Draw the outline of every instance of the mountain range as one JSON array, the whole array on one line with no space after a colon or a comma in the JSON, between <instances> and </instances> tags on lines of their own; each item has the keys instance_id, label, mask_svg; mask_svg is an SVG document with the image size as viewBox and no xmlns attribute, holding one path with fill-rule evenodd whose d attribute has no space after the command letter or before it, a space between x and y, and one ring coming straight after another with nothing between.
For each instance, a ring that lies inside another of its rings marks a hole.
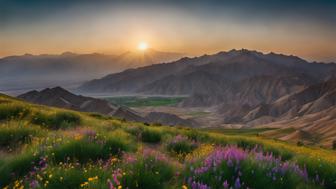
<instances>
[{"instance_id":1,"label":"mountain range","mask_svg":"<svg viewBox=\"0 0 336 189\"><path fill-rule=\"evenodd\" d=\"M309 62L295 56L271 53L265 54L260 52L240 49L192 58L184 58L171 63L152 65L108 75L100 79L93 80L83 84L78 90L83 91L88 91L92 93L127 94L166 95L185 95L189 96L178 105L182 107L210 107L214 109L222 123L232 124L239 123L248 126L252 126L269 123L283 119L291 119L295 117L323 111L335 105L333 97L334 79L336 72L336 63L325 63Z\"/></svg>"},{"instance_id":2,"label":"mountain range","mask_svg":"<svg viewBox=\"0 0 336 189\"><path fill-rule=\"evenodd\" d=\"M176 60L182 57L183 55L179 53L162 52L151 49L147 49L145 52L133 52L129 51L119 55L108 55L95 53L91 54L77 54L68 52L58 55L33 55L27 54L20 56L11 56L0 59L0 90L7 93L19 94L30 89L41 89L60 85L69 88L74 87L84 82L92 79L101 77L108 74L122 71L126 69L144 66L164 62Z\"/></svg>"},{"instance_id":3,"label":"mountain range","mask_svg":"<svg viewBox=\"0 0 336 189\"><path fill-rule=\"evenodd\" d=\"M204 94L226 94L230 99L232 95L236 96L239 86L252 92L258 88L251 88L250 84L261 85L267 85L269 90L264 90L259 96L262 98L267 97L273 99L309 85L328 79L336 71L336 64L311 63L294 56L288 56L274 53L264 54L259 52L243 49L241 50L232 50L228 52L222 52L212 55L205 55L200 57L190 58L183 58L177 61L171 63L152 65L108 75L100 79L96 79L83 84L79 89L82 91L97 92L97 93L106 92L112 94L120 93L135 94L185 95ZM283 89L280 91L275 91L279 86Z\"/></svg>"}]
</instances>

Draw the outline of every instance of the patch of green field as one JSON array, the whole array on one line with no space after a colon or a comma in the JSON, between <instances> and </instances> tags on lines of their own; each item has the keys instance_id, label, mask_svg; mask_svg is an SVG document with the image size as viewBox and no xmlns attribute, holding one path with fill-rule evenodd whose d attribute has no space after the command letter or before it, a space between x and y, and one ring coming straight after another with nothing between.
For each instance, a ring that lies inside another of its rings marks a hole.
<instances>
[{"instance_id":1,"label":"patch of green field","mask_svg":"<svg viewBox=\"0 0 336 189\"><path fill-rule=\"evenodd\" d=\"M182 101L185 97L149 97L131 96L127 96L123 97L110 97L104 98L107 100L115 104L130 107L138 107L155 106L153 107L160 106L172 106L177 104Z\"/></svg>"},{"instance_id":2,"label":"patch of green field","mask_svg":"<svg viewBox=\"0 0 336 189\"><path fill-rule=\"evenodd\" d=\"M186 114L189 116L196 117L200 117L205 116L209 114L210 114L210 112L200 111L193 111Z\"/></svg>"},{"instance_id":3,"label":"patch of green field","mask_svg":"<svg viewBox=\"0 0 336 189\"><path fill-rule=\"evenodd\" d=\"M266 131L275 130L272 128L252 128L238 129L234 129L218 128L214 127L216 128L206 128L202 130L210 132L221 133L227 135L251 135L251 136L260 134L261 133Z\"/></svg>"}]
</instances>

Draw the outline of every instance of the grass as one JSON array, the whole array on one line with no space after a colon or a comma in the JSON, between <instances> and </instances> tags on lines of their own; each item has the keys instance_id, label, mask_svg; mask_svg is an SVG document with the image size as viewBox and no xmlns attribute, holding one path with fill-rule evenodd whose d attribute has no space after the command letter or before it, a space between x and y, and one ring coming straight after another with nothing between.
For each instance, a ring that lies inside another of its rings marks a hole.
<instances>
[{"instance_id":1,"label":"grass","mask_svg":"<svg viewBox=\"0 0 336 189\"><path fill-rule=\"evenodd\" d=\"M113 156L120 156L122 152L129 151L135 148L126 138L114 134L114 135L109 136L102 138L98 138L95 136L85 136L81 139L73 140L61 145L54 147L50 152L50 157L52 157L52 160L57 163L70 161L75 162L85 163L90 161L94 161L107 159Z\"/></svg>"},{"instance_id":2,"label":"grass","mask_svg":"<svg viewBox=\"0 0 336 189\"><path fill-rule=\"evenodd\" d=\"M10 182L18 179L28 173L37 162L39 160L39 156L35 156L31 153L25 153L11 157L8 157L3 163L0 167L0 186L5 186L10 183Z\"/></svg>"},{"instance_id":3,"label":"grass","mask_svg":"<svg viewBox=\"0 0 336 189\"><path fill-rule=\"evenodd\" d=\"M9 151L11 151L16 148L22 145L23 144L30 144L34 136L38 133L37 129L27 126L23 126L11 123L8 125L0 126L0 149L5 149Z\"/></svg>"},{"instance_id":4,"label":"grass","mask_svg":"<svg viewBox=\"0 0 336 189\"><path fill-rule=\"evenodd\" d=\"M241 130L198 130L189 128L146 125L141 123L123 121L95 114L83 113L29 104L12 98L0 96L3 119L0 129L0 187L19 188L48 188L52 189L65 188L139 188L199 188L203 187L222 188L226 186L236 188L270 188L336 188L336 151L308 146L298 146L288 143L264 138L257 133L266 131L261 129Z\"/></svg>"},{"instance_id":5,"label":"grass","mask_svg":"<svg viewBox=\"0 0 336 189\"><path fill-rule=\"evenodd\" d=\"M39 112L38 112L32 117L31 122L35 124L41 125L47 128L52 129L58 129L74 127L80 124L81 120L81 117L78 115L74 113L70 112L59 112L51 114L47 114Z\"/></svg>"},{"instance_id":6,"label":"grass","mask_svg":"<svg viewBox=\"0 0 336 189\"><path fill-rule=\"evenodd\" d=\"M4 104L0 104L0 121L15 119L20 119L25 117L30 111L30 109L29 109L24 106L20 104L8 103L2 103Z\"/></svg>"},{"instance_id":7,"label":"grass","mask_svg":"<svg viewBox=\"0 0 336 189\"><path fill-rule=\"evenodd\" d=\"M150 143L157 143L161 142L162 136L162 132L159 131L155 129L151 129L147 128L141 133L141 138L143 142Z\"/></svg>"},{"instance_id":8,"label":"grass","mask_svg":"<svg viewBox=\"0 0 336 189\"><path fill-rule=\"evenodd\" d=\"M157 154L153 154L150 152L146 152L150 154L145 154L145 157L138 157L136 161L129 164L123 169L127 170L125 174L122 178L122 182L123 186L130 188L143 188L152 189L163 188L167 187L167 181L169 182L172 178L174 174L174 168L168 163L164 156Z\"/></svg>"},{"instance_id":9,"label":"grass","mask_svg":"<svg viewBox=\"0 0 336 189\"><path fill-rule=\"evenodd\" d=\"M190 141L186 136L178 135L177 136L172 139L172 140L168 142L167 146L167 150L172 153L177 154L185 155L192 152L197 146L197 145L194 141Z\"/></svg>"},{"instance_id":10,"label":"grass","mask_svg":"<svg viewBox=\"0 0 336 189\"><path fill-rule=\"evenodd\" d=\"M185 97L144 97L131 96L127 97L109 97L105 99L116 104L125 106L130 107L134 107L159 106L170 106L175 105L182 101Z\"/></svg>"},{"instance_id":11,"label":"grass","mask_svg":"<svg viewBox=\"0 0 336 189\"><path fill-rule=\"evenodd\" d=\"M249 135L253 136L254 135L258 135L263 132L268 131L275 130L272 128L256 128L238 129L234 129L216 128L207 128L202 130L210 132L222 133L226 135Z\"/></svg>"}]
</instances>

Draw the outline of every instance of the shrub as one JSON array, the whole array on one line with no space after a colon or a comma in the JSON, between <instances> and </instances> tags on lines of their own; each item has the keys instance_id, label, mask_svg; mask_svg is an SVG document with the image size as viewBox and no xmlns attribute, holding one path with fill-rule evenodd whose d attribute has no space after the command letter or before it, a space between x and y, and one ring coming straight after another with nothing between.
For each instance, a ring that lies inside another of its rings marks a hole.
<instances>
[{"instance_id":1,"label":"shrub","mask_svg":"<svg viewBox=\"0 0 336 189\"><path fill-rule=\"evenodd\" d=\"M74 113L70 112L58 112L54 114L46 114L39 112L33 116L33 117L31 121L32 123L47 127L47 128L54 129L63 129L76 126L80 124L81 120L81 117L78 115Z\"/></svg>"},{"instance_id":2,"label":"shrub","mask_svg":"<svg viewBox=\"0 0 336 189\"><path fill-rule=\"evenodd\" d=\"M333 162L326 161L321 158L315 159L317 158L311 158L307 156L299 156L296 158L298 163L301 167L306 167L308 174L312 180L318 184L322 185L324 189L325 188L328 189L332 189L336 188L336 164Z\"/></svg>"},{"instance_id":3,"label":"shrub","mask_svg":"<svg viewBox=\"0 0 336 189\"><path fill-rule=\"evenodd\" d=\"M186 168L186 173L185 182L192 188L212 188L216 189L223 188L265 188L274 189L297 188L319 188L309 184L313 182L307 181L307 174L304 169L300 168L297 164L287 162L283 162L271 155L264 155L263 152L246 151L233 146L229 146L224 148L218 148L201 162L193 163Z\"/></svg>"},{"instance_id":4,"label":"shrub","mask_svg":"<svg viewBox=\"0 0 336 189\"><path fill-rule=\"evenodd\" d=\"M252 149L256 147L254 146L259 146L263 147L263 145L257 142L249 140L241 139L240 138L237 142L238 147L245 149Z\"/></svg>"},{"instance_id":5,"label":"shrub","mask_svg":"<svg viewBox=\"0 0 336 189\"><path fill-rule=\"evenodd\" d=\"M45 179L49 181L48 185L44 186L44 188L53 189L67 189L80 188L80 184L85 182L86 180L85 176L84 175L84 171L78 168L74 168L66 169L57 168L52 170L52 176L53 177L49 178L49 175L45 175L46 178Z\"/></svg>"},{"instance_id":6,"label":"shrub","mask_svg":"<svg viewBox=\"0 0 336 189\"><path fill-rule=\"evenodd\" d=\"M188 139L188 138L181 135L177 135L174 139L169 142L167 146L167 150L174 153L178 154L182 154L185 155L191 152L197 147L196 143L189 140Z\"/></svg>"},{"instance_id":7,"label":"shrub","mask_svg":"<svg viewBox=\"0 0 336 189\"><path fill-rule=\"evenodd\" d=\"M70 112L59 112L55 114L53 121L53 125L58 128L66 128L75 126L80 124L81 119L80 116L74 113Z\"/></svg>"},{"instance_id":8,"label":"shrub","mask_svg":"<svg viewBox=\"0 0 336 189\"><path fill-rule=\"evenodd\" d=\"M95 139L86 137L79 140L74 140L54 148L51 152L54 161L59 162L64 162L68 160L77 161L83 163L91 161L95 161L99 159L107 159L112 156L119 156L124 151L129 151L133 150L133 146L131 144L127 139L122 136L117 136L113 135L103 139Z\"/></svg>"},{"instance_id":9,"label":"shrub","mask_svg":"<svg viewBox=\"0 0 336 189\"><path fill-rule=\"evenodd\" d=\"M29 172L34 165L39 159L39 157L34 155L30 153L24 153L16 156L6 160L4 162L0 167L0 187L4 187L5 186L14 180L18 179L19 177L23 176Z\"/></svg>"},{"instance_id":10,"label":"shrub","mask_svg":"<svg viewBox=\"0 0 336 189\"><path fill-rule=\"evenodd\" d=\"M31 186L33 182L35 187L30 188L41 188L37 186L43 186L43 188L52 189L63 189L86 188L99 188L103 189L114 188L108 185L108 181L115 181L116 178L114 176L119 169L115 169L114 165L108 164L105 162L98 162L94 164L89 163L84 165L70 163L70 164L63 163L62 165L58 166L50 166L42 172L38 173L39 176L33 175L30 179L25 182ZM48 180L48 184L44 186L45 180ZM117 185L114 189L118 189ZM44 178L42 179L38 178Z\"/></svg>"},{"instance_id":11,"label":"shrub","mask_svg":"<svg viewBox=\"0 0 336 189\"><path fill-rule=\"evenodd\" d=\"M129 139L125 136L124 136L120 133L117 132L109 136L105 139L105 142L103 147L103 151L109 152L109 154L116 155L121 155L121 153L127 151L131 151L135 150L136 146L135 148L134 142L133 144L131 140L130 142Z\"/></svg>"},{"instance_id":12,"label":"shrub","mask_svg":"<svg viewBox=\"0 0 336 189\"><path fill-rule=\"evenodd\" d=\"M38 112L34 114L31 119L31 123L43 126L47 126L51 125L51 116L41 112Z\"/></svg>"},{"instance_id":13,"label":"shrub","mask_svg":"<svg viewBox=\"0 0 336 189\"><path fill-rule=\"evenodd\" d=\"M200 132L195 129L190 129L192 130L185 131L184 134L190 139L194 141L201 142L203 142L209 139L209 135L203 132Z\"/></svg>"},{"instance_id":14,"label":"shrub","mask_svg":"<svg viewBox=\"0 0 336 189\"><path fill-rule=\"evenodd\" d=\"M31 128L27 127L20 127L14 126L12 127L6 127L0 128L0 149L1 147L14 148L19 146L22 144L26 143L30 143L33 137L33 136L37 134L37 131Z\"/></svg>"},{"instance_id":15,"label":"shrub","mask_svg":"<svg viewBox=\"0 0 336 189\"><path fill-rule=\"evenodd\" d=\"M293 152L280 147L276 147L269 145L263 145L263 149L262 150L267 153L272 153L272 155L276 157L280 157L281 159L285 161L289 160L293 158L295 154Z\"/></svg>"},{"instance_id":16,"label":"shrub","mask_svg":"<svg viewBox=\"0 0 336 189\"><path fill-rule=\"evenodd\" d=\"M20 118L24 118L30 111L29 109L21 105L14 104L10 103L11 104L0 104L0 121L5 120L16 119Z\"/></svg>"},{"instance_id":17,"label":"shrub","mask_svg":"<svg viewBox=\"0 0 336 189\"><path fill-rule=\"evenodd\" d=\"M89 117L90 116L94 118L106 120L110 119L110 117L97 113L89 113Z\"/></svg>"},{"instance_id":18,"label":"shrub","mask_svg":"<svg viewBox=\"0 0 336 189\"><path fill-rule=\"evenodd\" d=\"M166 185L171 179L173 177L174 171L173 167L169 163L167 159L163 156L158 154L149 154L145 153L144 157L138 157L136 162L131 163L127 164L125 169L126 173L122 178L122 183L123 187L127 188L142 189L150 189L167 188Z\"/></svg>"},{"instance_id":19,"label":"shrub","mask_svg":"<svg viewBox=\"0 0 336 189\"><path fill-rule=\"evenodd\" d=\"M64 162L68 160L68 158L72 160L82 162L84 163L89 161L90 160L96 160L102 158L103 158L104 154L100 153L102 152L102 147L100 144L89 142L91 141L85 140L79 140L77 141L72 141L57 147L56 146L54 150L52 150L53 157L52 155L54 161L59 162Z\"/></svg>"},{"instance_id":20,"label":"shrub","mask_svg":"<svg viewBox=\"0 0 336 189\"><path fill-rule=\"evenodd\" d=\"M143 142L152 143L159 143L161 141L162 137L162 133L159 131L152 129L145 129L142 133L141 137Z\"/></svg>"},{"instance_id":21,"label":"shrub","mask_svg":"<svg viewBox=\"0 0 336 189\"><path fill-rule=\"evenodd\" d=\"M128 134L129 133L134 136L141 136L141 135L144 130L145 129L141 126L129 126L125 128L125 130Z\"/></svg>"},{"instance_id":22,"label":"shrub","mask_svg":"<svg viewBox=\"0 0 336 189\"><path fill-rule=\"evenodd\" d=\"M297 146L303 146L305 144L301 141L297 141Z\"/></svg>"}]
</instances>

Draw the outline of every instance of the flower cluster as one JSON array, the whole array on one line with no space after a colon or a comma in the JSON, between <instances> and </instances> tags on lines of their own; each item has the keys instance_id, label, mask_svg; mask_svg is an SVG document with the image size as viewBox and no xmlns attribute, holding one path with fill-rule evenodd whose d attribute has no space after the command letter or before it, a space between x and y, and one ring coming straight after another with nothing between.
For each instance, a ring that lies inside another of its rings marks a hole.
<instances>
[{"instance_id":1,"label":"flower cluster","mask_svg":"<svg viewBox=\"0 0 336 189\"><path fill-rule=\"evenodd\" d=\"M280 158L275 157L270 153L263 154L263 152L257 152L255 149L250 151L241 149L235 146L229 146L222 148L224 147L217 148L203 160L200 162L191 163L187 171L189 173L184 182L192 189L225 188L260 188L260 185L256 185L255 183L276 183L275 187L287 184L291 184L295 186L300 182L308 182L308 174L305 168L301 168L297 164L288 162L282 162ZM256 179L260 179L260 182L256 182Z\"/></svg>"}]
</instances>

